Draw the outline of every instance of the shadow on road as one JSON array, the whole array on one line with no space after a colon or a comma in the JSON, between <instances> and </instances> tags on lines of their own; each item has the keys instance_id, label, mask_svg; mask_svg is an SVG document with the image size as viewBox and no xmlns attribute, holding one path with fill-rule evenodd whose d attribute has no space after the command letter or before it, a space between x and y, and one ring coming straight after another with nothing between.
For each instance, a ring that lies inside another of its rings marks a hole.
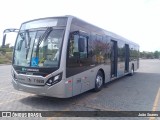
<instances>
[{"instance_id":1,"label":"shadow on road","mask_svg":"<svg viewBox=\"0 0 160 120\"><path fill-rule=\"evenodd\" d=\"M141 94L141 91L144 95L146 93L144 92L152 91L156 93L156 89L157 89L159 88L160 82L160 73L149 73L137 72L133 75L135 76L125 76L123 77L108 83L104 85L104 87L102 90L102 91L95 93L91 90L79 95L75 96L71 98L58 98L42 96L35 95L20 99L21 100L19 101L28 106L30 106L36 109L38 109L46 111L50 110L57 111L55 110L60 111L70 107L70 106L75 105L80 103L84 105L84 104L88 104L92 102L96 99L98 101L97 99L101 100L103 96L109 96L110 93L108 92L114 91L113 98L117 91L118 92L122 91L122 93L126 93L125 92L130 90L130 92L137 92L134 94ZM154 89L149 89L153 87L156 88ZM133 99L137 96L132 96L133 98ZM110 99L109 97L108 99ZM97 104L99 104L98 102ZM145 88L142 88L143 87ZM106 100L107 102L107 99Z\"/></svg>"}]
</instances>

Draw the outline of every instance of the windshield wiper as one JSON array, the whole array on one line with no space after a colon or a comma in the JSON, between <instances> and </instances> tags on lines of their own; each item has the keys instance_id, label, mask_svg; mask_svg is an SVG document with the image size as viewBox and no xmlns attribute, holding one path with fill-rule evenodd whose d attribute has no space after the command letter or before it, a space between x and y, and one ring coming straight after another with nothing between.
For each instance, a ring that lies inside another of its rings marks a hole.
<instances>
[{"instance_id":1,"label":"windshield wiper","mask_svg":"<svg viewBox=\"0 0 160 120\"><path fill-rule=\"evenodd\" d=\"M29 41L29 37L28 34L29 36L28 30L23 31L25 32L20 32L19 35L22 39L21 41L20 39L20 43L18 47L19 48L21 48L18 50L21 50L23 40L24 42L25 40L25 48L27 48L29 46L27 45L28 41L26 39L26 34L27 32L28 39Z\"/></svg>"},{"instance_id":2,"label":"windshield wiper","mask_svg":"<svg viewBox=\"0 0 160 120\"><path fill-rule=\"evenodd\" d=\"M31 39L29 33L28 29L27 31L26 29L25 36L26 36L27 33L27 39L28 39L27 41L25 37L25 41L26 54L26 59L27 59L30 47Z\"/></svg>"},{"instance_id":3,"label":"windshield wiper","mask_svg":"<svg viewBox=\"0 0 160 120\"><path fill-rule=\"evenodd\" d=\"M39 47L42 41L46 39L47 39L48 36L53 29L52 27L48 27L45 31L40 37L38 41L36 52L36 56L38 56Z\"/></svg>"},{"instance_id":4,"label":"windshield wiper","mask_svg":"<svg viewBox=\"0 0 160 120\"><path fill-rule=\"evenodd\" d=\"M25 34L23 32L19 32L19 37L20 35L21 39L18 43L16 48L18 48L16 50L20 51L23 43L25 40L25 47L26 49L26 45Z\"/></svg>"},{"instance_id":5,"label":"windshield wiper","mask_svg":"<svg viewBox=\"0 0 160 120\"><path fill-rule=\"evenodd\" d=\"M41 43L41 42L47 38L49 34L53 29L52 27L48 27L45 32L44 32L42 36L41 35L38 41L38 47Z\"/></svg>"}]
</instances>

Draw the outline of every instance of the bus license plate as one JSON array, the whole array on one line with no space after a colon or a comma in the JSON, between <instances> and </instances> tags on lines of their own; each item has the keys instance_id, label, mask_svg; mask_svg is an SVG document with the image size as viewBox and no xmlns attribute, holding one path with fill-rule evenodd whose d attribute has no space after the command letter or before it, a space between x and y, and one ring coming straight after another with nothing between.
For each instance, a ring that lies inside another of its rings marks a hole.
<instances>
[{"instance_id":1,"label":"bus license plate","mask_svg":"<svg viewBox=\"0 0 160 120\"><path fill-rule=\"evenodd\" d=\"M44 83L44 80L37 79L33 81L36 83Z\"/></svg>"}]
</instances>

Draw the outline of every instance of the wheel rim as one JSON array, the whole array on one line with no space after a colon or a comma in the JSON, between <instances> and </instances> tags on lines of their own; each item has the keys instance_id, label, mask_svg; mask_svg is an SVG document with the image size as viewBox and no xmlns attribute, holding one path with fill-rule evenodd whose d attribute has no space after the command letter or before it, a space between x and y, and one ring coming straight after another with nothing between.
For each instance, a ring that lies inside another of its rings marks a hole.
<instances>
[{"instance_id":1,"label":"wheel rim","mask_svg":"<svg viewBox=\"0 0 160 120\"><path fill-rule=\"evenodd\" d=\"M103 78L101 76L97 76L96 80L96 84L99 89L102 85L103 83Z\"/></svg>"},{"instance_id":2,"label":"wheel rim","mask_svg":"<svg viewBox=\"0 0 160 120\"><path fill-rule=\"evenodd\" d=\"M134 71L132 67L132 71L131 71L133 75Z\"/></svg>"}]
</instances>

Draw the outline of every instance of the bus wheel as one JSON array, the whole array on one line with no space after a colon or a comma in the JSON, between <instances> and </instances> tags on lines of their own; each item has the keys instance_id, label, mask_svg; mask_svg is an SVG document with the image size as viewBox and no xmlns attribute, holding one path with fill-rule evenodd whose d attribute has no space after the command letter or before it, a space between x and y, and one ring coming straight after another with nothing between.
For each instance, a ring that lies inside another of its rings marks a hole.
<instances>
[{"instance_id":1,"label":"bus wheel","mask_svg":"<svg viewBox=\"0 0 160 120\"><path fill-rule=\"evenodd\" d=\"M101 90L103 86L103 80L104 82L103 78L104 79L103 75L101 71L98 71L95 81L95 86L94 91L97 92Z\"/></svg>"},{"instance_id":2,"label":"bus wheel","mask_svg":"<svg viewBox=\"0 0 160 120\"><path fill-rule=\"evenodd\" d=\"M133 76L134 72L134 65L132 65L131 71L132 72L128 75Z\"/></svg>"}]
</instances>

